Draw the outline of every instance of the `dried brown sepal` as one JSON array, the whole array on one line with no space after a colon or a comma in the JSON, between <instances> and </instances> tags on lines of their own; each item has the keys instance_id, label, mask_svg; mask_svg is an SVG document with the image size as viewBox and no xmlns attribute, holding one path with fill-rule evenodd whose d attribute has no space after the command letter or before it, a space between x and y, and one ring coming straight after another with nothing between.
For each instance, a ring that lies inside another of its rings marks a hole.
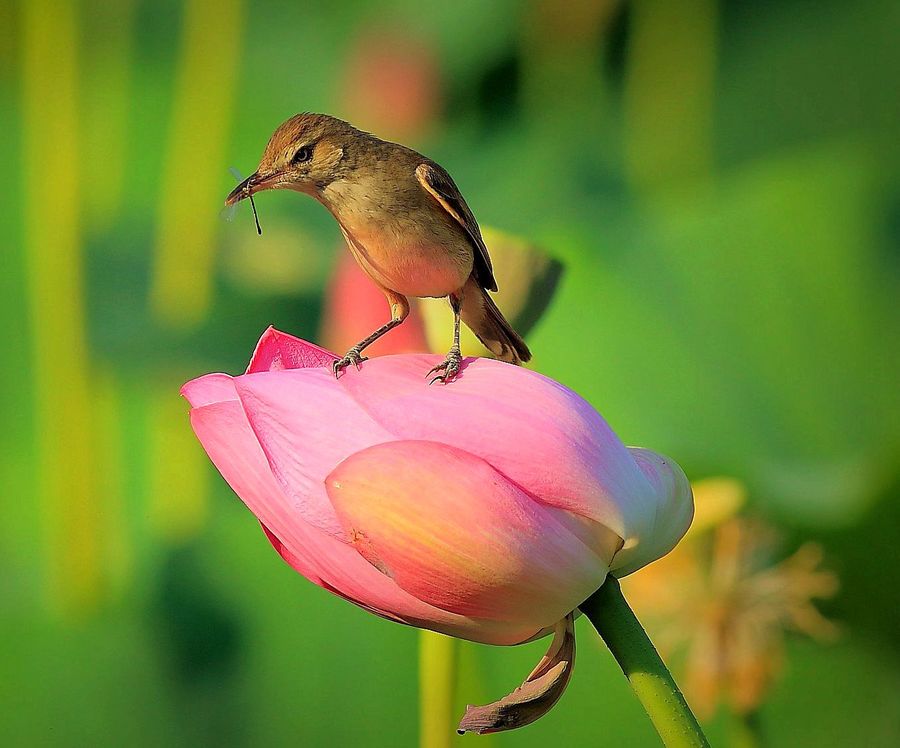
<instances>
[{"instance_id":1,"label":"dried brown sepal","mask_svg":"<svg viewBox=\"0 0 900 748\"><path fill-rule=\"evenodd\" d=\"M510 730L530 724L548 712L561 696L569 681L574 665L575 650L574 617L572 612L556 624L553 640L547 652L523 684L504 698L484 706L469 705L458 727L459 735L468 731L482 734Z\"/></svg>"}]
</instances>

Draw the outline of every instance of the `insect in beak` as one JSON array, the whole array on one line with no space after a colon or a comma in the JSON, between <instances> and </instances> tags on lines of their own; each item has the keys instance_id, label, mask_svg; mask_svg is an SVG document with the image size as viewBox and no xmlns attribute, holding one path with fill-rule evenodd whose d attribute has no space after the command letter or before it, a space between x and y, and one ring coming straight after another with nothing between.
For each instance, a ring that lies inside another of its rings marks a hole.
<instances>
[{"instance_id":1,"label":"insect in beak","mask_svg":"<svg viewBox=\"0 0 900 748\"><path fill-rule=\"evenodd\" d=\"M237 203L244 199L249 199L251 206L255 222L258 235L262 234L257 212L253 198L253 193L254 189L257 185L257 175L256 173L245 179L242 178L240 172L233 167L230 170L233 176L237 179L239 183L226 199L224 208L222 214L225 220L231 221L233 219Z\"/></svg>"}]
</instances>

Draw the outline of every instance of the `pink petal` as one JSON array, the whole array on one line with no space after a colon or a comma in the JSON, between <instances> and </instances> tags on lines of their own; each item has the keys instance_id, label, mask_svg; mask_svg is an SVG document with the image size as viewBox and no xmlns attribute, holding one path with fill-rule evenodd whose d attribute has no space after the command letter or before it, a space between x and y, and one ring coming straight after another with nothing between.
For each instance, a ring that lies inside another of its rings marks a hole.
<instances>
[{"instance_id":1,"label":"pink petal","mask_svg":"<svg viewBox=\"0 0 900 748\"><path fill-rule=\"evenodd\" d=\"M261 521L260 526L273 547L290 566L318 585L331 592L374 614L396 622L405 623L401 617L387 610L381 610L362 600L354 597L333 586L323 579L312 579L303 572L304 559L293 552L291 548L282 542L278 536ZM347 568L346 564L338 563L334 565L338 570ZM393 598L398 590L390 589L390 593ZM327 542L337 542L329 538Z\"/></svg>"},{"instance_id":2,"label":"pink petal","mask_svg":"<svg viewBox=\"0 0 900 748\"><path fill-rule=\"evenodd\" d=\"M683 471L673 460L646 449L628 448L634 459L653 487L655 511L651 522L646 523L639 533L629 537L622 549L616 554L610 569L620 578L667 554L685 534L693 519L694 507L691 486Z\"/></svg>"},{"instance_id":3,"label":"pink petal","mask_svg":"<svg viewBox=\"0 0 900 748\"><path fill-rule=\"evenodd\" d=\"M351 547L305 523L272 475L265 457L238 402L226 401L195 409L191 413L192 426L211 459L230 486L260 521L274 547L291 566L311 581L380 615L414 625L426 627L452 635L493 644L516 644L537 634L535 626L512 624L508 625L470 619L427 605L399 588L393 581L376 570Z\"/></svg>"},{"instance_id":4,"label":"pink petal","mask_svg":"<svg viewBox=\"0 0 900 748\"><path fill-rule=\"evenodd\" d=\"M263 334L258 343L245 373L314 367L329 367L338 356L320 347L285 333L281 332L270 326Z\"/></svg>"},{"instance_id":5,"label":"pink petal","mask_svg":"<svg viewBox=\"0 0 900 748\"><path fill-rule=\"evenodd\" d=\"M310 530L298 521L298 514L284 495L272 475L261 449L250 428L239 402L231 399L191 410L191 423L195 433L212 461L234 491L264 524L273 528L294 553L293 565L302 574L315 583L321 584L322 569L314 555L310 553Z\"/></svg>"},{"instance_id":6,"label":"pink petal","mask_svg":"<svg viewBox=\"0 0 900 748\"><path fill-rule=\"evenodd\" d=\"M372 420L337 383L330 368L308 368L296 370L255 373L234 378L235 387L251 427L284 494L290 498L294 508L305 521L335 536L342 536L341 526L327 497L324 480L334 467L350 455L373 444L393 440L393 436Z\"/></svg>"},{"instance_id":7,"label":"pink petal","mask_svg":"<svg viewBox=\"0 0 900 748\"><path fill-rule=\"evenodd\" d=\"M604 525L626 539L652 521L656 502L654 491L624 445L594 408L571 390L533 371L488 359L467 359L460 377L447 386L429 386L423 374L441 358L437 356L388 356L366 362L360 372L350 371L338 381L375 420L399 439L438 441L478 455L542 503L572 511Z\"/></svg>"},{"instance_id":8,"label":"pink petal","mask_svg":"<svg viewBox=\"0 0 900 748\"><path fill-rule=\"evenodd\" d=\"M187 399L191 406L195 408L221 401L237 400L232 378L228 375L219 373L213 373L192 380L183 385L180 393Z\"/></svg>"},{"instance_id":9,"label":"pink petal","mask_svg":"<svg viewBox=\"0 0 900 748\"><path fill-rule=\"evenodd\" d=\"M569 517L564 511L536 503L483 460L462 450L428 441L404 441L376 445L353 455L340 464L327 479L328 494L349 538L362 556L412 595L432 605L461 615L527 624L535 628L551 627L599 587L607 573L607 564L568 530Z\"/></svg>"}]
</instances>

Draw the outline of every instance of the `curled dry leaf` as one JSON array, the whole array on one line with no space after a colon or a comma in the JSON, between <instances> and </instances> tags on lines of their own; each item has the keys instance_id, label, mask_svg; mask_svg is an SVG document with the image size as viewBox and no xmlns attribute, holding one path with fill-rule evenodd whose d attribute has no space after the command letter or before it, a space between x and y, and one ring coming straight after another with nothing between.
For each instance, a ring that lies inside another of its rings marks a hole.
<instances>
[{"instance_id":1,"label":"curled dry leaf","mask_svg":"<svg viewBox=\"0 0 900 748\"><path fill-rule=\"evenodd\" d=\"M461 735L468 731L480 734L503 731L528 725L543 716L559 700L567 685L574 666L575 649L574 614L570 613L556 624L552 642L547 652L523 684L504 698L484 706L469 705L459 725L458 731Z\"/></svg>"}]
</instances>

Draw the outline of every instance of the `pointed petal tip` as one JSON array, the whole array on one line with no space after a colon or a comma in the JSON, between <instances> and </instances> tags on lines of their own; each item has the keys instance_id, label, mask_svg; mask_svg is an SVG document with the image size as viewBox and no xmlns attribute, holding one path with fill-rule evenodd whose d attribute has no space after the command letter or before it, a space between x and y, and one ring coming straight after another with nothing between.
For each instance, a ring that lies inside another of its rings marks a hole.
<instances>
[{"instance_id":1,"label":"pointed petal tip","mask_svg":"<svg viewBox=\"0 0 900 748\"><path fill-rule=\"evenodd\" d=\"M213 373L198 377L185 383L180 389L180 395L186 399L192 408L197 408L217 402L237 399L232 378L228 375L223 373Z\"/></svg>"},{"instance_id":2,"label":"pointed petal tip","mask_svg":"<svg viewBox=\"0 0 900 748\"><path fill-rule=\"evenodd\" d=\"M278 330L270 325L260 337L245 373L254 373L265 371L329 366L338 357L329 351L309 342Z\"/></svg>"}]
</instances>

